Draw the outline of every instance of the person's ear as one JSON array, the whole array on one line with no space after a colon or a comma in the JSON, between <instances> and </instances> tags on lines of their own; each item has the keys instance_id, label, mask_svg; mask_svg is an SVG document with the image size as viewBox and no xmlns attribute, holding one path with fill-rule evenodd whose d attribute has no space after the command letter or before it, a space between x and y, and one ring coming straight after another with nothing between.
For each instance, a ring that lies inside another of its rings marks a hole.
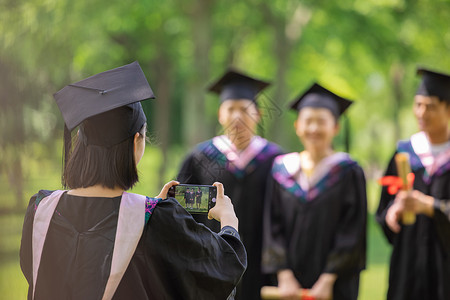
<instances>
[{"instance_id":1,"label":"person's ear","mask_svg":"<svg viewBox=\"0 0 450 300\"><path fill-rule=\"evenodd\" d=\"M450 103L446 101L445 100L445 105L447 113L447 115L450 119Z\"/></svg>"},{"instance_id":2,"label":"person's ear","mask_svg":"<svg viewBox=\"0 0 450 300\"><path fill-rule=\"evenodd\" d=\"M298 130L299 122L298 117L293 123L294 128L294 132L295 132L298 137L299 135Z\"/></svg>"},{"instance_id":3,"label":"person's ear","mask_svg":"<svg viewBox=\"0 0 450 300\"><path fill-rule=\"evenodd\" d=\"M220 123L221 123L220 120L221 119L220 106L219 109L217 111L217 118L219 122Z\"/></svg>"},{"instance_id":4,"label":"person's ear","mask_svg":"<svg viewBox=\"0 0 450 300\"><path fill-rule=\"evenodd\" d=\"M224 126L225 122L225 120L223 120L223 112L220 111L222 110L221 106L220 106L217 112L217 116L219 124L223 126Z\"/></svg>"},{"instance_id":5,"label":"person's ear","mask_svg":"<svg viewBox=\"0 0 450 300\"><path fill-rule=\"evenodd\" d=\"M295 132L297 132L299 124L299 122L298 117L294 122L294 124L293 122Z\"/></svg>"},{"instance_id":6,"label":"person's ear","mask_svg":"<svg viewBox=\"0 0 450 300\"><path fill-rule=\"evenodd\" d=\"M134 152L136 152L137 147L137 143L138 143L140 138L140 134L141 133L137 132L136 133L134 136Z\"/></svg>"}]
</instances>

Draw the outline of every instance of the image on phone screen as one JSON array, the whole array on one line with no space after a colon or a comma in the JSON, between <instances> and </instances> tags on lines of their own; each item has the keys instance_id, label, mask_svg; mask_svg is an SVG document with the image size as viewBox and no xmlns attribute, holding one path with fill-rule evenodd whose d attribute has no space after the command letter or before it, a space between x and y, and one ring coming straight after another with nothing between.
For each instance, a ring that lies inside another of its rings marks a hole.
<instances>
[{"instance_id":1,"label":"image on phone screen","mask_svg":"<svg viewBox=\"0 0 450 300\"><path fill-rule=\"evenodd\" d=\"M209 209L215 205L216 195L216 187L212 186L204 185L187 185L182 184L171 187L169 191L169 196L175 198L188 212L193 213L208 213Z\"/></svg>"}]
</instances>

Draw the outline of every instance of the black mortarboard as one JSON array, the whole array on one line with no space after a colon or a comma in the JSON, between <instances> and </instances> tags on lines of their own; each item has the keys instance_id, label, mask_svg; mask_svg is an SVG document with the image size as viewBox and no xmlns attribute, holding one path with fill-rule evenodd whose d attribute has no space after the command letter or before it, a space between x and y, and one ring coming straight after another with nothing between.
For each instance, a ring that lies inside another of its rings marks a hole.
<instances>
[{"instance_id":1,"label":"black mortarboard","mask_svg":"<svg viewBox=\"0 0 450 300\"><path fill-rule=\"evenodd\" d=\"M228 100L232 100L247 99L256 102L256 98L257 94L265 88L270 85L270 83L257 79L251 77L243 74L237 71L232 69L228 69L223 76L214 83L207 89L210 91L219 94L221 102Z\"/></svg>"},{"instance_id":2,"label":"black mortarboard","mask_svg":"<svg viewBox=\"0 0 450 300\"><path fill-rule=\"evenodd\" d=\"M337 95L328 90L316 83L315 82L312 86L298 97L289 105L291 109L298 111L305 107L326 108L330 110L337 120L342 113L354 102Z\"/></svg>"},{"instance_id":3,"label":"black mortarboard","mask_svg":"<svg viewBox=\"0 0 450 300\"><path fill-rule=\"evenodd\" d=\"M422 81L416 93L418 95L431 96L435 96L444 101L450 102L450 75L445 74L434 71L429 70L422 68L417 68L417 74L422 76Z\"/></svg>"},{"instance_id":4,"label":"black mortarboard","mask_svg":"<svg viewBox=\"0 0 450 300\"><path fill-rule=\"evenodd\" d=\"M80 138L86 145L112 146L125 140L139 131L146 121L145 115L139 101L154 98L153 93L138 62L133 63L97 74L75 83L68 85L56 93L54 97L63 117L65 124L65 158L66 162L71 148L71 136L70 132L80 124Z\"/></svg>"}]
</instances>

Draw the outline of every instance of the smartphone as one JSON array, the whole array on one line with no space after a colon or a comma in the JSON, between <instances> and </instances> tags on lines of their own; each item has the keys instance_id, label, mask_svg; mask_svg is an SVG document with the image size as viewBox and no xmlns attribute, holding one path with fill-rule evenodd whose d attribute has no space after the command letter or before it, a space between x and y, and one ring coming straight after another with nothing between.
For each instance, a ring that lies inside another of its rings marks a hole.
<instances>
[{"instance_id":1,"label":"smartphone","mask_svg":"<svg viewBox=\"0 0 450 300\"><path fill-rule=\"evenodd\" d=\"M186 210L192 214L201 214L205 213L207 214L210 209L215 206L216 199L217 193L217 187L210 185L203 185L183 184L179 184L170 188L168 192L168 196L176 199Z\"/></svg>"}]
</instances>

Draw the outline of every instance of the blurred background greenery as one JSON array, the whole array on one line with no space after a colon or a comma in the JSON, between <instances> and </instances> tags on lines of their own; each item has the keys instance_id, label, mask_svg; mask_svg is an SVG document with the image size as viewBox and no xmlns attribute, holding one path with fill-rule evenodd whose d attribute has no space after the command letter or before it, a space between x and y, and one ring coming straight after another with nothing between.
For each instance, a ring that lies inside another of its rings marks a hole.
<instances>
[{"instance_id":1,"label":"blurred background greenery","mask_svg":"<svg viewBox=\"0 0 450 300\"><path fill-rule=\"evenodd\" d=\"M175 177L182 158L193 145L221 132L216 120L218 100L205 92L205 87L231 65L254 76L271 81L272 85L260 98L264 118L258 133L278 143L288 152L302 148L293 129L294 114L287 112L286 104L314 81L318 81L335 92L355 100L356 104L348 112L351 141L350 153L364 168L368 181L369 211L369 238L368 269L363 273L360 299L383 299L386 290L389 248L373 220L379 189L375 180L381 176L397 140L406 138L417 129L411 110L412 99L418 83L414 69L419 65L450 72L450 0L253 0L241 1L219 0L151 0L117 1L96 0L86 1L52 0L0 0L0 294L7 299L25 299L26 285L19 268L18 255L23 215L29 197L40 189L57 189L61 187L60 181L63 121L51 95L67 84L138 59L158 99L144 102L152 142L140 166L141 181L134 191L155 196L163 183ZM344 150L342 134L336 141L336 149Z\"/></svg>"}]
</instances>

